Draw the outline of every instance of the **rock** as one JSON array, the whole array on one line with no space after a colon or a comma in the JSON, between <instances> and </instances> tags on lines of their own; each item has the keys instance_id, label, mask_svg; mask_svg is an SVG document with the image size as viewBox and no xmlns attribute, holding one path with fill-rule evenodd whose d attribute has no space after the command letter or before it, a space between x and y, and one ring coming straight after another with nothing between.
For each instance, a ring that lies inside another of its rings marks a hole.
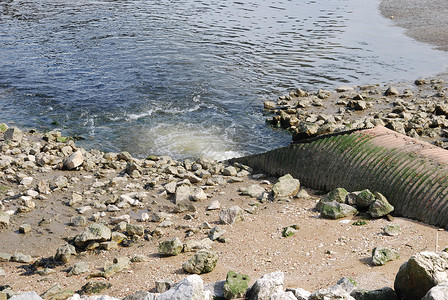
<instances>
[{"instance_id":1,"label":"rock","mask_svg":"<svg viewBox=\"0 0 448 300\"><path fill-rule=\"evenodd\" d=\"M10 215L5 212L0 210L0 229L4 229L8 227L10 223Z\"/></svg>"},{"instance_id":2,"label":"rock","mask_svg":"<svg viewBox=\"0 0 448 300\"><path fill-rule=\"evenodd\" d=\"M56 187L61 189L67 187L68 185L68 179L64 176L58 176L55 180L54 182L56 186Z\"/></svg>"},{"instance_id":3,"label":"rock","mask_svg":"<svg viewBox=\"0 0 448 300\"><path fill-rule=\"evenodd\" d=\"M111 231L106 225L98 223L94 223L92 224L91 224L82 232L75 237L74 241L77 246L81 247L85 246L92 241L101 242L103 242L111 239Z\"/></svg>"},{"instance_id":4,"label":"rock","mask_svg":"<svg viewBox=\"0 0 448 300\"><path fill-rule=\"evenodd\" d=\"M276 108L276 103L272 101L265 101L264 104L264 109L272 109Z\"/></svg>"},{"instance_id":5,"label":"rock","mask_svg":"<svg viewBox=\"0 0 448 300\"><path fill-rule=\"evenodd\" d=\"M175 237L175 238L165 241L160 242L158 246L158 252L162 254L171 256L175 256L181 253L183 248L183 244L182 243L178 237Z\"/></svg>"},{"instance_id":6,"label":"rock","mask_svg":"<svg viewBox=\"0 0 448 300\"><path fill-rule=\"evenodd\" d=\"M227 274L226 279L223 290L223 295L226 299L243 298L245 295L247 290L248 290L250 278L248 275L240 274L233 271L229 271Z\"/></svg>"},{"instance_id":7,"label":"rock","mask_svg":"<svg viewBox=\"0 0 448 300\"><path fill-rule=\"evenodd\" d=\"M448 281L448 253L442 252L432 252L426 251L410 257L410 259L401 266L395 278L394 287L398 297L398 299L419 300L433 287L443 282Z\"/></svg>"},{"instance_id":8,"label":"rock","mask_svg":"<svg viewBox=\"0 0 448 300\"><path fill-rule=\"evenodd\" d=\"M297 198L302 199L308 199L310 196L308 192L302 188L303 189L300 189L298 193L294 196Z\"/></svg>"},{"instance_id":9,"label":"rock","mask_svg":"<svg viewBox=\"0 0 448 300\"><path fill-rule=\"evenodd\" d=\"M111 287L111 284L106 282L93 281L89 281L84 285L82 286L80 291L78 292L81 294L85 294L90 295L88 294L98 293L102 291Z\"/></svg>"},{"instance_id":10,"label":"rock","mask_svg":"<svg viewBox=\"0 0 448 300\"><path fill-rule=\"evenodd\" d=\"M120 257L114 259L113 264L106 267L105 267L104 271L99 275L105 278L109 278L113 276L117 273L122 271L126 269L130 269L130 259L126 257Z\"/></svg>"},{"instance_id":11,"label":"rock","mask_svg":"<svg viewBox=\"0 0 448 300\"><path fill-rule=\"evenodd\" d=\"M50 193L50 188L48 182L45 180L40 180L37 185L37 191L41 194L42 194L46 195Z\"/></svg>"},{"instance_id":12,"label":"rock","mask_svg":"<svg viewBox=\"0 0 448 300\"><path fill-rule=\"evenodd\" d=\"M182 269L188 273L199 274L208 273L212 271L215 267L217 263L218 259L218 254L213 251L204 249L206 250L201 250L194 254L194 256L187 261L182 264Z\"/></svg>"},{"instance_id":13,"label":"rock","mask_svg":"<svg viewBox=\"0 0 448 300\"><path fill-rule=\"evenodd\" d=\"M401 227L397 224L387 224L383 229L383 230L386 235L393 236L399 235L401 232Z\"/></svg>"},{"instance_id":14,"label":"rock","mask_svg":"<svg viewBox=\"0 0 448 300\"><path fill-rule=\"evenodd\" d=\"M323 202L322 206L320 211L322 216L326 218L337 219L355 215L357 214L357 210L353 207L346 204L334 201L332 202Z\"/></svg>"},{"instance_id":15,"label":"rock","mask_svg":"<svg viewBox=\"0 0 448 300\"><path fill-rule=\"evenodd\" d=\"M420 300L444 300L448 299L448 282L443 282L432 288L428 291L428 293Z\"/></svg>"},{"instance_id":16,"label":"rock","mask_svg":"<svg viewBox=\"0 0 448 300\"><path fill-rule=\"evenodd\" d=\"M385 264L388 262L399 258L400 256L398 252L394 250L386 248L375 247L372 252L372 264L376 266L380 266Z\"/></svg>"},{"instance_id":17,"label":"rock","mask_svg":"<svg viewBox=\"0 0 448 300\"><path fill-rule=\"evenodd\" d=\"M397 300L397 296L395 292L392 288L388 287L384 287L384 288L373 290L369 290L357 289L353 291L352 291L350 295L357 300Z\"/></svg>"},{"instance_id":18,"label":"rock","mask_svg":"<svg viewBox=\"0 0 448 300\"><path fill-rule=\"evenodd\" d=\"M31 255L27 255L17 252L11 257L11 261L21 263L30 263L34 261Z\"/></svg>"},{"instance_id":19,"label":"rock","mask_svg":"<svg viewBox=\"0 0 448 300\"><path fill-rule=\"evenodd\" d=\"M59 246L54 257L55 260L65 262L63 263L67 263L70 261L71 255L76 255L76 250L74 246L69 244Z\"/></svg>"},{"instance_id":20,"label":"rock","mask_svg":"<svg viewBox=\"0 0 448 300\"><path fill-rule=\"evenodd\" d=\"M253 184L255 185L252 185L247 188L241 188L240 191L241 195L246 195L255 198L259 198L266 190L262 187L259 185Z\"/></svg>"},{"instance_id":21,"label":"rock","mask_svg":"<svg viewBox=\"0 0 448 300\"><path fill-rule=\"evenodd\" d=\"M135 236L133 235L142 236L144 235L144 227L141 225L136 225L127 223L126 226L126 231L129 236Z\"/></svg>"},{"instance_id":22,"label":"rock","mask_svg":"<svg viewBox=\"0 0 448 300\"><path fill-rule=\"evenodd\" d=\"M54 285L42 294L41 297L44 299L49 299L53 300L66 299L74 294L74 292L73 291L65 290L58 284L57 284L55 285Z\"/></svg>"},{"instance_id":23,"label":"rock","mask_svg":"<svg viewBox=\"0 0 448 300\"><path fill-rule=\"evenodd\" d=\"M69 169L67 170L72 170L82 165L83 161L84 163L84 158L81 152L82 151L76 151L63 160L63 164L64 168Z\"/></svg>"},{"instance_id":24,"label":"rock","mask_svg":"<svg viewBox=\"0 0 448 300\"><path fill-rule=\"evenodd\" d=\"M219 238L225 234L226 232L226 230L222 228L218 225L216 226L210 230L209 235L208 233L208 238L213 241L217 240Z\"/></svg>"},{"instance_id":25,"label":"rock","mask_svg":"<svg viewBox=\"0 0 448 300\"><path fill-rule=\"evenodd\" d=\"M283 292L272 295L269 299L270 300L297 300L296 296L291 292L289 291L287 292Z\"/></svg>"},{"instance_id":26,"label":"rock","mask_svg":"<svg viewBox=\"0 0 448 300\"><path fill-rule=\"evenodd\" d=\"M89 264L86 262L78 262L74 264L74 265L71 269L67 276L79 275L85 273L89 271Z\"/></svg>"},{"instance_id":27,"label":"rock","mask_svg":"<svg viewBox=\"0 0 448 300\"><path fill-rule=\"evenodd\" d=\"M284 227L282 231L282 236L284 237L288 237L294 235L300 228L300 226L298 225L293 225L285 227Z\"/></svg>"},{"instance_id":28,"label":"rock","mask_svg":"<svg viewBox=\"0 0 448 300\"><path fill-rule=\"evenodd\" d=\"M0 267L0 276L6 276L6 271Z\"/></svg>"},{"instance_id":29,"label":"rock","mask_svg":"<svg viewBox=\"0 0 448 300\"><path fill-rule=\"evenodd\" d=\"M174 208L173 212L177 213L188 212L195 212L197 211L196 207L192 203L184 201L184 202L177 203L175 208Z\"/></svg>"},{"instance_id":30,"label":"rock","mask_svg":"<svg viewBox=\"0 0 448 300\"><path fill-rule=\"evenodd\" d=\"M218 200L214 200L207 208L207 210L217 210L221 208L221 204Z\"/></svg>"},{"instance_id":31,"label":"rock","mask_svg":"<svg viewBox=\"0 0 448 300\"><path fill-rule=\"evenodd\" d=\"M227 166L229 167L224 168L222 172L223 175L228 176L235 176L237 175L237 171L235 167L231 166Z\"/></svg>"},{"instance_id":32,"label":"rock","mask_svg":"<svg viewBox=\"0 0 448 300\"><path fill-rule=\"evenodd\" d=\"M15 295L8 299L11 300L44 300L35 292L26 292L19 295Z\"/></svg>"},{"instance_id":33,"label":"rock","mask_svg":"<svg viewBox=\"0 0 448 300\"><path fill-rule=\"evenodd\" d=\"M130 295L129 295L122 299L123 300L155 300L157 299L157 295L149 292L143 291L138 291L134 293Z\"/></svg>"},{"instance_id":34,"label":"rock","mask_svg":"<svg viewBox=\"0 0 448 300\"><path fill-rule=\"evenodd\" d=\"M399 92L395 87L391 86L385 91L385 95L388 96L395 96L399 95Z\"/></svg>"},{"instance_id":35,"label":"rock","mask_svg":"<svg viewBox=\"0 0 448 300\"><path fill-rule=\"evenodd\" d=\"M347 105L350 108L354 109L358 111L367 109L367 103L363 100L350 100Z\"/></svg>"},{"instance_id":36,"label":"rock","mask_svg":"<svg viewBox=\"0 0 448 300\"><path fill-rule=\"evenodd\" d=\"M34 179L32 178L34 177L24 177L20 182L21 185L26 186L26 187L31 185Z\"/></svg>"},{"instance_id":37,"label":"rock","mask_svg":"<svg viewBox=\"0 0 448 300\"><path fill-rule=\"evenodd\" d=\"M296 299L301 300L308 300L308 299L311 294L312 293L301 288L292 289L288 289L287 287L286 291L289 291L293 293L296 298Z\"/></svg>"},{"instance_id":38,"label":"rock","mask_svg":"<svg viewBox=\"0 0 448 300\"><path fill-rule=\"evenodd\" d=\"M376 199L370 206L368 212L373 218L378 218L384 216L385 216L390 213L394 210L394 208L381 193L375 191L375 195Z\"/></svg>"},{"instance_id":39,"label":"rock","mask_svg":"<svg viewBox=\"0 0 448 300\"><path fill-rule=\"evenodd\" d=\"M272 190L274 198L280 198L294 196L297 194L300 188L300 182L298 179L294 179L290 174L286 174L278 179L278 181L272 188Z\"/></svg>"},{"instance_id":40,"label":"rock","mask_svg":"<svg viewBox=\"0 0 448 300\"><path fill-rule=\"evenodd\" d=\"M186 185L183 185L176 188L174 203L176 204L185 201L189 201L191 196L191 187L190 187Z\"/></svg>"},{"instance_id":41,"label":"rock","mask_svg":"<svg viewBox=\"0 0 448 300\"><path fill-rule=\"evenodd\" d=\"M328 193L324 196L323 196L316 206L316 209L321 212L323 204L324 203L331 202L335 201L339 203L346 203L346 199L349 194L344 188L336 188Z\"/></svg>"},{"instance_id":42,"label":"rock","mask_svg":"<svg viewBox=\"0 0 448 300\"><path fill-rule=\"evenodd\" d=\"M186 252L196 252L200 250L207 249L211 249L213 244L213 241L209 238L205 238L203 239L198 241L196 240L189 240L184 244L183 251Z\"/></svg>"},{"instance_id":43,"label":"rock","mask_svg":"<svg viewBox=\"0 0 448 300\"><path fill-rule=\"evenodd\" d=\"M219 281L211 283L207 283L204 288L205 290L210 292L212 299L225 299L224 296L223 292L225 281L226 280L222 280L220 281Z\"/></svg>"},{"instance_id":44,"label":"rock","mask_svg":"<svg viewBox=\"0 0 448 300\"><path fill-rule=\"evenodd\" d=\"M247 299L252 300L269 300L273 295L284 292L284 273L280 271L266 274L257 280L247 293Z\"/></svg>"},{"instance_id":45,"label":"rock","mask_svg":"<svg viewBox=\"0 0 448 300\"><path fill-rule=\"evenodd\" d=\"M309 300L318 300L337 299L354 300L354 298L349 294L356 289L356 282L347 277L343 277L334 285L326 289L321 289L315 292L311 293Z\"/></svg>"},{"instance_id":46,"label":"rock","mask_svg":"<svg viewBox=\"0 0 448 300\"><path fill-rule=\"evenodd\" d=\"M6 132L6 131L9 127L8 125L4 123L0 123L0 133L2 133Z\"/></svg>"},{"instance_id":47,"label":"rock","mask_svg":"<svg viewBox=\"0 0 448 300\"><path fill-rule=\"evenodd\" d=\"M83 227L87 225L87 221L86 217L77 215L78 216L72 216L74 217L70 218L70 225L72 226L79 227Z\"/></svg>"},{"instance_id":48,"label":"rock","mask_svg":"<svg viewBox=\"0 0 448 300\"><path fill-rule=\"evenodd\" d=\"M177 183L174 181L172 181L164 185L164 187L167 193L172 194L174 194L176 191Z\"/></svg>"},{"instance_id":49,"label":"rock","mask_svg":"<svg viewBox=\"0 0 448 300\"><path fill-rule=\"evenodd\" d=\"M210 300L210 292L204 290L204 285L202 279L197 275L190 275L174 285L171 289L163 293L158 295L157 300Z\"/></svg>"},{"instance_id":50,"label":"rock","mask_svg":"<svg viewBox=\"0 0 448 300\"><path fill-rule=\"evenodd\" d=\"M19 226L19 232L23 234L27 233L31 231L31 226L28 224L23 224Z\"/></svg>"},{"instance_id":51,"label":"rock","mask_svg":"<svg viewBox=\"0 0 448 300\"><path fill-rule=\"evenodd\" d=\"M131 257L131 261L132 263L147 262L149 261L149 257L145 255L137 254L132 258Z\"/></svg>"},{"instance_id":52,"label":"rock","mask_svg":"<svg viewBox=\"0 0 448 300\"><path fill-rule=\"evenodd\" d=\"M4 252L0 252L0 262L6 262L10 261L10 260L12 256L12 254Z\"/></svg>"},{"instance_id":53,"label":"rock","mask_svg":"<svg viewBox=\"0 0 448 300\"><path fill-rule=\"evenodd\" d=\"M362 209L369 208L371 204L375 201L375 196L370 190L366 189L361 191L355 195L355 204L357 208Z\"/></svg>"},{"instance_id":54,"label":"rock","mask_svg":"<svg viewBox=\"0 0 448 300\"><path fill-rule=\"evenodd\" d=\"M10 140L16 142L21 142L23 138L23 133L19 128L15 127L9 127L4 134L4 139L6 140Z\"/></svg>"},{"instance_id":55,"label":"rock","mask_svg":"<svg viewBox=\"0 0 448 300\"><path fill-rule=\"evenodd\" d=\"M105 250L117 249L118 247L118 243L115 241L105 241L107 242L103 242L99 243L99 248Z\"/></svg>"},{"instance_id":56,"label":"rock","mask_svg":"<svg viewBox=\"0 0 448 300\"><path fill-rule=\"evenodd\" d=\"M202 188L195 188L191 195L191 199L194 201L202 201L207 199L207 195L206 194Z\"/></svg>"},{"instance_id":57,"label":"rock","mask_svg":"<svg viewBox=\"0 0 448 300\"><path fill-rule=\"evenodd\" d=\"M220 222L223 224L233 224L237 221L244 220L244 216L243 214L244 212L240 207L236 206L232 206L232 207L220 211L219 216Z\"/></svg>"},{"instance_id":58,"label":"rock","mask_svg":"<svg viewBox=\"0 0 448 300\"><path fill-rule=\"evenodd\" d=\"M157 280L155 283L155 287L156 293L163 293L169 290L174 286L174 282L172 280L166 279L162 279L164 280Z\"/></svg>"}]
</instances>

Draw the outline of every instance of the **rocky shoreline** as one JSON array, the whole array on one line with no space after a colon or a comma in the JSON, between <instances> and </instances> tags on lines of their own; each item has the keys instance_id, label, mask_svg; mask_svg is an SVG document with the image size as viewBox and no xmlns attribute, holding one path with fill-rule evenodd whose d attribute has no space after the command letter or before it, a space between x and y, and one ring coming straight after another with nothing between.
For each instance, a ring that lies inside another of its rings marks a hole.
<instances>
[{"instance_id":1,"label":"rocky shoreline","mask_svg":"<svg viewBox=\"0 0 448 300\"><path fill-rule=\"evenodd\" d=\"M2 243L0 249L0 299L170 299L209 299L226 284L244 285L231 296L227 290L227 299L246 296L250 299L395 299L404 291L390 288L397 284L396 273L410 256L427 255L440 262L433 266L443 276L448 276L444 253L418 254L422 250L442 250L448 243L448 236L445 231L408 220L387 215L394 209L386 205L384 213L362 210L374 204L382 196L362 191L349 193L339 190L323 196L321 192L301 187L299 181L291 177L274 178L264 174L256 174L247 166L204 159L178 161L166 156L152 156L142 159L133 158L129 153L106 153L78 148L72 140L56 131L40 133L33 130L25 131L0 123L0 194L0 239ZM441 112L444 106L446 88L442 80L418 80L412 90L374 86L339 89L335 92L319 91L315 93L297 90L273 103L265 103L265 109L276 113L271 122L289 129L300 137L362 127L381 122L418 138L432 139L435 144L444 145L445 114ZM427 291L442 280L433 278ZM92 292L111 296L90 296ZM341 208L347 208L348 214L341 214ZM21 295L25 291L37 292Z\"/></svg>"}]
</instances>

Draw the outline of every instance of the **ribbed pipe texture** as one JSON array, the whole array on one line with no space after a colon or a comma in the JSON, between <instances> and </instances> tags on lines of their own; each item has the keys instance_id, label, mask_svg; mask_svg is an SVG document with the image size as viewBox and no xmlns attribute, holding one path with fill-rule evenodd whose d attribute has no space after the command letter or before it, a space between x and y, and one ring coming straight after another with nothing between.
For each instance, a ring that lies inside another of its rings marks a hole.
<instances>
[{"instance_id":1,"label":"ribbed pipe texture","mask_svg":"<svg viewBox=\"0 0 448 300\"><path fill-rule=\"evenodd\" d=\"M338 187L343 187L350 191L368 189L382 193L395 208L394 214L418 220L431 225L448 228L448 151L430 144L406 136L381 126L377 127L306 140L264 153L234 159L230 161L242 163L263 172L276 176L281 176L288 173L300 180L303 185L319 190L328 191Z\"/></svg>"}]
</instances>

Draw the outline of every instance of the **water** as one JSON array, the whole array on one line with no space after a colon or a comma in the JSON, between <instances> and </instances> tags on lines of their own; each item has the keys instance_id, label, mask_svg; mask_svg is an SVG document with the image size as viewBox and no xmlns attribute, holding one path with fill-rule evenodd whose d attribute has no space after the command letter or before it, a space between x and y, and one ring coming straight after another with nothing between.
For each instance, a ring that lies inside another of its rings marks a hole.
<instances>
[{"instance_id":1,"label":"water","mask_svg":"<svg viewBox=\"0 0 448 300\"><path fill-rule=\"evenodd\" d=\"M296 87L313 90L341 85L410 80L444 71L448 61L447 55L404 36L401 30L379 15L376 0L271 1L131 0L100 1L84 0L14 0L0 2L0 120L42 130L61 129L64 134L83 137L80 146L108 151L128 151L139 158L151 154L168 154L177 158L207 156L219 159L267 150L290 143L289 134L266 127L261 110L263 101L272 100Z\"/></svg>"}]
</instances>

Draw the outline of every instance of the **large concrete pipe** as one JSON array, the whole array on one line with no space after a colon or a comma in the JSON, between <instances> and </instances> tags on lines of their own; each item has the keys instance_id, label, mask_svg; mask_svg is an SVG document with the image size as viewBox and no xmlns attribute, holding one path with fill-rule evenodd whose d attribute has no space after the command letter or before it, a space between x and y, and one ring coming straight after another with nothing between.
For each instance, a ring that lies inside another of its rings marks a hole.
<instances>
[{"instance_id":1,"label":"large concrete pipe","mask_svg":"<svg viewBox=\"0 0 448 300\"><path fill-rule=\"evenodd\" d=\"M260 154L232 159L232 161L239 162L269 174L280 176L288 173L297 178L306 186L316 189L327 191L339 187L343 187L350 191L368 189L382 193L395 208L394 214L422 221L432 225L448 228L448 151L430 144L406 136L381 126L372 128L304 140L288 146Z\"/></svg>"}]
</instances>

